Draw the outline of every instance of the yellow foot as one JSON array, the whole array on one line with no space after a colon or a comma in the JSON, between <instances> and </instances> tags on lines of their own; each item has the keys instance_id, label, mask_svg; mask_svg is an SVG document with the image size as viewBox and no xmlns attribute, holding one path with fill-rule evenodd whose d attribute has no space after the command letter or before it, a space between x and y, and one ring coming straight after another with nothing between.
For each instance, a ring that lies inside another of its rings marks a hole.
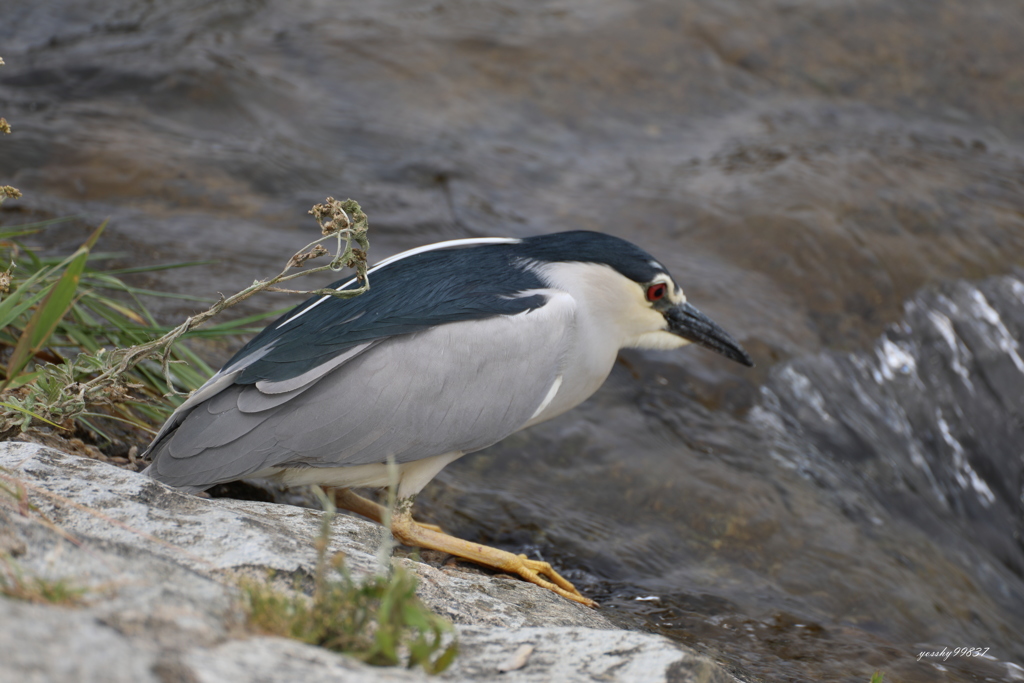
<instances>
[{"instance_id":1,"label":"yellow foot","mask_svg":"<svg viewBox=\"0 0 1024 683\"><path fill-rule=\"evenodd\" d=\"M444 552L462 559L520 577L566 598L590 607L598 607L597 603L583 596L569 581L562 577L546 562L528 559L525 555L518 555L498 549L469 542L443 533L438 526L416 522L411 516L411 499L400 501L397 509L391 517L391 530L396 539L402 544ZM346 489L335 489L335 503L338 508L349 510L379 523L383 523L385 508Z\"/></svg>"},{"instance_id":2,"label":"yellow foot","mask_svg":"<svg viewBox=\"0 0 1024 683\"><path fill-rule=\"evenodd\" d=\"M502 550L470 542L429 529L413 520L410 511L400 506L392 518L392 534L403 544L441 551L469 561L520 577L566 598L590 607L598 607L597 603L583 596L569 581L562 577L546 562L531 560L524 555L518 555Z\"/></svg>"},{"instance_id":3,"label":"yellow foot","mask_svg":"<svg viewBox=\"0 0 1024 683\"><path fill-rule=\"evenodd\" d=\"M562 596L590 607L598 607L598 603L580 594L573 584L562 577L546 562L528 559L526 555L522 554L518 556L522 563L522 568L515 572L524 579L555 592ZM547 576L552 582L546 581L540 577Z\"/></svg>"}]
</instances>

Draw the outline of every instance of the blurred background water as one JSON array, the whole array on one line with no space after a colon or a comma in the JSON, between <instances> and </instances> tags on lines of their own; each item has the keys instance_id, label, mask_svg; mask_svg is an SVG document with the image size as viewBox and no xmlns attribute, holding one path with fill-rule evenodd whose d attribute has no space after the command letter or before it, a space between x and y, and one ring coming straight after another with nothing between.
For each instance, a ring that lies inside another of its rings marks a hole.
<instances>
[{"instance_id":1,"label":"blurred background water","mask_svg":"<svg viewBox=\"0 0 1024 683\"><path fill-rule=\"evenodd\" d=\"M0 110L16 131L0 141L0 179L26 193L0 210L3 225L74 213L84 218L46 237L55 248L80 244L88 225L111 217L104 246L139 264L214 257L217 267L164 272L141 284L202 295L233 291L276 270L312 234L307 208L328 195L357 198L371 217L372 259L439 239L593 228L635 240L671 267L691 301L736 335L759 363L752 372L698 348L671 353L624 352L608 384L583 407L448 467L420 497L421 515L456 534L549 558L610 613L712 653L748 679L865 681L879 668L893 681L1024 681L1024 152L1024 5L1016 0L577 0L348 3L328 0L5 0L0 11ZM945 648L988 647L988 658L917 659L919 652ZM168 322L191 311L180 303L156 302ZM248 301L249 311L283 305L266 298ZM206 350L223 361L232 348Z\"/></svg>"}]
</instances>

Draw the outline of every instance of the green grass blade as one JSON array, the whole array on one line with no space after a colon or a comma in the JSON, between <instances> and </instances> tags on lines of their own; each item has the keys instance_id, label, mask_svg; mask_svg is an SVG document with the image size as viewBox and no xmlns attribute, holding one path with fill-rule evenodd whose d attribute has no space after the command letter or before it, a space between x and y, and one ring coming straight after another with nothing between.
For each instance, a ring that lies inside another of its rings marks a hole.
<instances>
[{"instance_id":1,"label":"green grass blade","mask_svg":"<svg viewBox=\"0 0 1024 683\"><path fill-rule=\"evenodd\" d=\"M30 292L36 282L44 281L56 271L70 263L72 257L68 257L54 267L50 268L40 267L24 281L19 283L16 290L8 295L0 304L0 327L6 327L23 312L27 307L32 305L45 295L52 283L44 287L45 292L34 295L30 303L26 305L21 299L25 294ZM17 307L18 313L11 312Z\"/></svg>"},{"instance_id":2,"label":"green grass blade","mask_svg":"<svg viewBox=\"0 0 1024 683\"><path fill-rule=\"evenodd\" d=\"M11 380L11 381L7 388L13 390L30 383L34 381L45 372L42 370L38 370L33 372L22 374Z\"/></svg>"},{"instance_id":3,"label":"green grass blade","mask_svg":"<svg viewBox=\"0 0 1024 683\"><path fill-rule=\"evenodd\" d=\"M88 333L79 327L72 325L62 326L63 331L68 338L82 349L88 352L97 352L102 345Z\"/></svg>"},{"instance_id":4,"label":"green grass blade","mask_svg":"<svg viewBox=\"0 0 1024 683\"><path fill-rule=\"evenodd\" d=\"M114 278L107 278L97 274L91 274L83 278L83 283L87 281L97 289L104 289L127 292L133 295L140 295L158 298L166 298L203 303L211 303L215 300L208 297L203 297L177 293L131 287Z\"/></svg>"},{"instance_id":5,"label":"green grass blade","mask_svg":"<svg viewBox=\"0 0 1024 683\"><path fill-rule=\"evenodd\" d=\"M108 270L104 271L105 275L117 276L126 274L145 273L155 272L180 268L217 264L219 262L212 260L196 261L157 265Z\"/></svg>"},{"instance_id":6,"label":"green grass blade","mask_svg":"<svg viewBox=\"0 0 1024 683\"><path fill-rule=\"evenodd\" d=\"M259 313L237 319L214 326L215 327L221 328L245 325L253 322L257 322L265 319L269 317L279 317L294 307L288 306L261 313Z\"/></svg>"},{"instance_id":7,"label":"green grass blade","mask_svg":"<svg viewBox=\"0 0 1024 683\"><path fill-rule=\"evenodd\" d=\"M73 215L64 217L56 218L13 226L12 229L19 230L30 230L34 232L58 224L74 220L80 217L79 216Z\"/></svg>"},{"instance_id":8,"label":"green grass blade","mask_svg":"<svg viewBox=\"0 0 1024 683\"><path fill-rule=\"evenodd\" d=\"M2 406L30 416L45 423L67 432L67 429L43 417L32 411L16 405L4 402L0 402L0 406Z\"/></svg>"},{"instance_id":9,"label":"green grass blade","mask_svg":"<svg viewBox=\"0 0 1024 683\"><path fill-rule=\"evenodd\" d=\"M142 422L110 414L90 412L84 412L83 415L121 422L145 431L155 436L158 432ZM102 434L107 440L112 440L104 434L98 429L90 423L91 427L98 433Z\"/></svg>"},{"instance_id":10,"label":"green grass blade","mask_svg":"<svg viewBox=\"0 0 1024 683\"><path fill-rule=\"evenodd\" d=\"M19 228L21 227L7 230L0 230L0 240L6 240L18 237L37 233L42 228Z\"/></svg>"},{"instance_id":11,"label":"green grass blade","mask_svg":"<svg viewBox=\"0 0 1024 683\"><path fill-rule=\"evenodd\" d=\"M96 295L92 293L86 293L83 298L89 300L90 306L97 314L101 315L111 323L117 325L123 324L122 320L129 320L141 326L146 326L146 322L140 315L130 308L121 303L109 298ZM103 308L108 309L114 313L120 320L111 317L109 313L100 313Z\"/></svg>"},{"instance_id":12,"label":"green grass blade","mask_svg":"<svg viewBox=\"0 0 1024 683\"><path fill-rule=\"evenodd\" d=\"M105 222L98 227L81 247L70 257L70 261L60 278L27 324L17 345L8 362L7 384L25 366L33 355L48 341L74 300L81 274L85 267L90 251L106 226Z\"/></svg>"},{"instance_id":13,"label":"green grass blade","mask_svg":"<svg viewBox=\"0 0 1024 683\"><path fill-rule=\"evenodd\" d=\"M98 415L94 413L84 413L76 418L76 419L97 435L99 436L107 442L112 442L113 440L108 434L89 421L86 416L93 415Z\"/></svg>"},{"instance_id":14,"label":"green grass blade","mask_svg":"<svg viewBox=\"0 0 1024 683\"><path fill-rule=\"evenodd\" d=\"M10 325L27 310L34 305L51 291L54 283L50 283L39 291L31 294L22 300L22 293L30 291L23 286L19 288L5 299L0 305L0 326L5 328Z\"/></svg>"},{"instance_id":15,"label":"green grass blade","mask_svg":"<svg viewBox=\"0 0 1024 683\"><path fill-rule=\"evenodd\" d=\"M73 220L78 216L69 216L36 222L23 224L15 226L7 230L0 230L0 240L9 239L14 237L38 233L40 231L53 225Z\"/></svg>"}]
</instances>

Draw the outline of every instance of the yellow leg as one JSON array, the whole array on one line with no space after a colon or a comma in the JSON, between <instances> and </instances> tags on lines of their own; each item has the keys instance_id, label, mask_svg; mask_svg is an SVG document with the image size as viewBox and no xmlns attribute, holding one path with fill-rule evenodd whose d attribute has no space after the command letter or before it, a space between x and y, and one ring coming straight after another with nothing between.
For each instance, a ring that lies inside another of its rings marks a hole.
<instances>
[{"instance_id":1,"label":"yellow leg","mask_svg":"<svg viewBox=\"0 0 1024 683\"><path fill-rule=\"evenodd\" d=\"M334 491L334 498L336 507L354 512L380 524L384 524L385 509L384 507L357 494L348 489L336 489ZM415 522L418 526L438 533L442 532L441 528L435 525Z\"/></svg>"},{"instance_id":2,"label":"yellow leg","mask_svg":"<svg viewBox=\"0 0 1024 683\"><path fill-rule=\"evenodd\" d=\"M525 555L518 555L498 549L473 543L435 531L415 522L411 515L412 499L408 498L399 502L391 521L391 530L396 539L403 544L441 551L497 570L516 575L569 599L591 607L596 607L597 603L581 595L572 584L554 571L548 563L527 559Z\"/></svg>"}]
</instances>

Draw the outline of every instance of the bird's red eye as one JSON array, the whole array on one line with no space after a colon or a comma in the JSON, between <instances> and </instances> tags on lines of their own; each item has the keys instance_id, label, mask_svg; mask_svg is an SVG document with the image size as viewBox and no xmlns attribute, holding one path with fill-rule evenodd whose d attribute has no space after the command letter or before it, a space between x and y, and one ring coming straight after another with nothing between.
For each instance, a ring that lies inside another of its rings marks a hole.
<instances>
[{"instance_id":1,"label":"bird's red eye","mask_svg":"<svg viewBox=\"0 0 1024 683\"><path fill-rule=\"evenodd\" d=\"M649 286L647 289L646 296L649 301L656 301L662 299L667 292L667 285L664 283L658 283Z\"/></svg>"}]
</instances>

